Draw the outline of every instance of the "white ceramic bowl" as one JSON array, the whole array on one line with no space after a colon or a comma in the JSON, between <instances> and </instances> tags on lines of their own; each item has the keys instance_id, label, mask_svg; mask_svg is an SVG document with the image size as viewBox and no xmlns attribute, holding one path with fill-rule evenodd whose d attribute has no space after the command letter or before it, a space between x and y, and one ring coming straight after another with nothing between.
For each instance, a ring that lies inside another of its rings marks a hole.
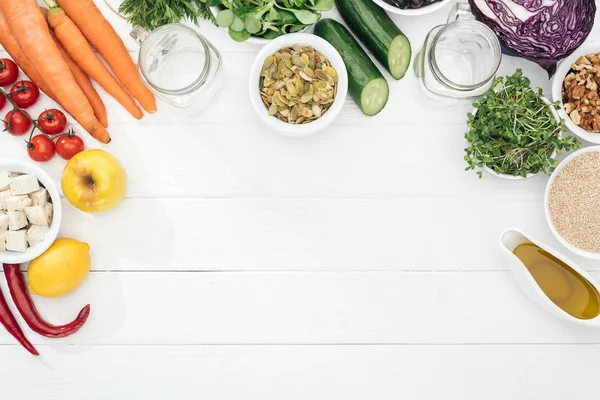
<instances>
[{"instance_id":1,"label":"white ceramic bowl","mask_svg":"<svg viewBox=\"0 0 600 400\"><path fill-rule=\"evenodd\" d=\"M565 77L571 69L571 65L580 57L592 53L600 54L600 43L596 43L594 44L587 44L579 48L570 56L561 61L553 78L552 83L552 97L554 101L560 101L562 105L562 88ZM600 144L600 133L592 133L585 130L576 125L571 119L562 106L559 111L560 117L565 120L565 124L568 129L585 141L596 144Z\"/></svg>"},{"instance_id":2,"label":"white ceramic bowl","mask_svg":"<svg viewBox=\"0 0 600 400\"><path fill-rule=\"evenodd\" d=\"M0 159L0 170L5 170L12 172L25 173L35 175L40 183L45 187L49 194L53 207L53 219L49 231L42 242L32 247L29 247L26 252L0 251L0 263L11 264L19 264L27 262L39 256L47 250L55 240L59 232L62 219L62 208L61 199L56 184L44 170L32 163L14 159Z\"/></svg>"},{"instance_id":3,"label":"white ceramic bowl","mask_svg":"<svg viewBox=\"0 0 600 400\"><path fill-rule=\"evenodd\" d=\"M275 39L268 39L258 36L251 35L249 39L248 39L243 43L248 43L264 45L270 42ZM210 7L212 14L216 17L219 12L220 12L222 8L219 5ZM301 33L302 32L306 32L312 25L308 26L297 32ZM221 28L225 30L227 29L225 28Z\"/></svg>"},{"instance_id":4,"label":"white ceramic bowl","mask_svg":"<svg viewBox=\"0 0 600 400\"><path fill-rule=\"evenodd\" d=\"M591 152L600 152L600 146L593 146L581 149L571 154L560 163L552 174L547 184L545 192L544 202L545 216L550 229L559 242L570 251L580 256L587 258L600 260L600 253L594 253L582 250L576 247L563 238L553 225L550 215L549 208L549 194L553 183L557 176L563 168L575 158L584 153Z\"/></svg>"},{"instance_id":5,"label":"white ceramic bowl","mask_svg":"<svg viewBox=\"0 0 600 400\"><path fill-rule=\"evenodd\" d=\"M249 86L250 99L255 111L269 128L285 136L300 137L311 135L329 126L340 112L346 99L348 88L348 77L345 65L339 53L330 43L315 35L302 33L295 33L279 37L271 41L261 49L255 59L250 71ZM309 45L328 59L338 75L337 91L335 99L331 106L323 116L309 123L296 125L287 123L269 115L268 110L262 102L259 89L260 75L265 58L282 48L297 45Z\"/></svg>"},{"instance_id":6,"label":"white ceramic bowl","mask_svg":"<svg viewBox=\"0 0 600 400\"><path fill-rule=\"evenodd\" d=\"M439 1L434 3L420 8L412 9L402 9L391 5L382 0L371 0L388 12L400 15L410 15L415 16L429 14L438 10L454 2L451 0L445 0Z\"/></svg>"},{"instance_id":7,"label":"white ceramic bowl","mask_svg":"<svg viewBox=\"0 0 600 400\"><path fill-rule=\"evenodd\" d=\"M489 167L484 165L483 169L489 174L503 179L510 180L521 180L528 179L535 176L539 175L541 173L533 174L527 174L526 177L510 175L511 174L499 174ZM546 98L542 96L541 100L550 107L552 113L556 120L559 121L560 117L556 109L550 106L552 103ZM557 154L556 150L552 153L551 158L554 158ZM478 110L479 109L475 108L472 113L475 116ZM563 136L561 132L559 132L559 136Z\"/></svg>"}]
</instances>

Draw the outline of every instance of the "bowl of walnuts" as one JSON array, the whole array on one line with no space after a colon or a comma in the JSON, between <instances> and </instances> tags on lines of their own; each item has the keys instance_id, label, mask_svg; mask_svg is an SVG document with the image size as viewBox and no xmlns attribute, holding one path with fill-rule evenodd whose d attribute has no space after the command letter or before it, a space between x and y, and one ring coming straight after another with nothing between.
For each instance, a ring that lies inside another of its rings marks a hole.
<instances>
[{"instance_id":1,"label":"bowl of walnuts","mask_svg":"<svg viewBox=\"0 0 600 400\"><path fill-rule=\"evenodd\" d=\"M575 53L561 62L553 79L552 92L554 101L560 101L562 106L558 111L561 118L565 119L565 124L569 130L584 140L591 143L600 144L600 44L583 46Z\"/></svg>"}]
</instances>

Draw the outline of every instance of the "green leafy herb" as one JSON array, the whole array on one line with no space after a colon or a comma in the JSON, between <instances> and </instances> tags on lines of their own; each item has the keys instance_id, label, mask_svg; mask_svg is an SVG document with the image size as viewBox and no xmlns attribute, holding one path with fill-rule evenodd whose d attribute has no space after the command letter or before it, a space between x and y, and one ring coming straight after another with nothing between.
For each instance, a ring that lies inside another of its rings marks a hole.
<instances>
[{"instance_id":1,"label":"green leafy herb","mask_svg":"<svg viewBox=\"0 0 600 400\"><path fill-rule=\"evenodd\" d=\"M220 0L222 9L217 16L217 25L229 28L229 32L233 39L239 41L247 40L251 34L265 38L272 39L283 34L297 32L317 22L321 16L321 12L331 10L335 0ZM235 16L231 17L232 12Z\"/></svg>"},{"instance_id":2,"label":"green leafy herb","mask_svg":"<svg viewBox=\"0 0 600 400\"><path fill-rule=\"evenodd\" d=\"M180 22L181 20L186 19L197 25L199 19L205 19L210 21L216 23L214 16L209 7L220 4L222 0L124 0L119 7L119 12L128 18L128 22L134 26L140 26L151 31L163 25Z\"/></svg>"},{"instance_id":3,"label":"green leafy herb","mask_svg":"<svg viewBox=\"0 0 600 400\"><path fill-rule=\"evenodd\" d=\"M487 166L497 173L525 177L529 174L548 173L557 166L557 161L552 158L554 152L569 151L578 148L580 144L576 137L560 137L564 127L564 120L557 121L551 111L550 107L560 108L558 102L549 106L542 101L542 89L535 91L530 87L530 80L522 75L520 68L511 76L497 78L489 91L482 97L473 103L477 110L476 115L469 113L467 123L470 130L464 135L469 144L464 158L468 165L466 170L479 169L478 173L481 178L481 168Z\"/></svg>"}]
</instances>

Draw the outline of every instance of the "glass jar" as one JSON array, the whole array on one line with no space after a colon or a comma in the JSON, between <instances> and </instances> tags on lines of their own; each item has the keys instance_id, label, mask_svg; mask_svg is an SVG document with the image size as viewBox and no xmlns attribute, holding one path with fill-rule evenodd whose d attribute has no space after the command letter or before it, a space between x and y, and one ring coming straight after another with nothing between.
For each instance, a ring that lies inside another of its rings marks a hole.
<instances>
[{"instance_id":1,"label":"glass jar","mask_svg":"<svg viewBox=\"0 0 600 400\"><path fill-rule=\"evenodd\" d=\"M414 62L415 74L419 81L419 85L428 97L436 100L445 104L462 103L460 100L470 101L486 92L491 86L500 65L501 57L501 47L498 39L494 32L484 24L475 20L471 13L469 4L461 2L454 5L449 15L447 24L434 27L427 35L423 45L416 57Z\"/></svg>"},{"instance_id":2,"label":"glass jar","mask_svg":"<svg viewBox=\"0 0 600 400\"><path fill-rule=\"evenodd\" d=\"M215 47L205 38L193 29L182 24L169 24L150 32L140 27L136 27L132 30L131 35L141 47L138 60L138 67L141 77L152 91L161 99L177 107L188 107L196 111L206 108L217 94L222 84L221 71L221 56Z\"/></svg>"}]
</instances>

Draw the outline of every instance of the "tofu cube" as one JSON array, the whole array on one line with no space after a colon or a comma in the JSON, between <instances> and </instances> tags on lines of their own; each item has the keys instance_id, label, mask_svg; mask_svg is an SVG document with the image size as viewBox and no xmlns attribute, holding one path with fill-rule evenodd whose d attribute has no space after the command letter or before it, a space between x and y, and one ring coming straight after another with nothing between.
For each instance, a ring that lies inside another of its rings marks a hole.
<instances>
[{"instance_id":1,"label":"tofu cube","mask_svg":"<svg viewBox=\"0 0 600 400\"><path fill-rule=\"evenodd\" d=\"M10 184L11 178L8 171L0 171L0 191L2 191L6 190L10 188Z\"/></svg>"},{"instance_id":2,"label":"tofu cube","mask_svg":"<svg viewBox=\"0 0 600 400\"><path fill-rule=\"evenodd\" d=\"M4 231L8 230L9 223L9 219L6 213L0 212L0 232L4 232Z\"/></svg>"},{"instance_id":3,"label":"tofu cube","mask_svg":"<svg viewBox=\"0 0 600 400\"><path fill-rule=\"evenodd\" d=\"M20 211L10 212L10 210L7 214L9 219L9 230L12 231L16 231L27 226L27 224L28 224L26 215L24 211Z\"/></svg>"},{"instance_id":4,"label":"tofu cube","mask_svg":"<svg viewBox=\"0 0 600 400\"><path fill-rule=\"evenodd\" d=\"M38 244L43 241L45 237L49 230L49 227L44 226L32 225L27 232L27 240L30 247L32 247Z\"/></svg>"},{"instance_id":5,"label":"tofu cube","mask_svg":"<svg viewBox=\"0 0 600 400\"><path fill-rule=\"evenodd\" d=\"M40 189L39 183L37 179L34 175L28 174L20 175L11 179L10 182L10 188L14 195L26 195Z\"/></svg>"},{"instance_id":6,"label":"tofu cube","mask_svg":"<svg viewBox=\"0 0 600 400\"><path fill-rule=\"evenodd\" d=\"M9 190L0 191L0 211L5 211L6 209L5 199L12 196L12 192L9 188Z\"/></svg>"},{"instance_id":7,"label":"tofu cube","mask_svg":"<svg viewBox=\"0 0 600 400\"><path fill-rule=\"evenodd\" d=\"M23 195L19 196L13 196L5 198L5 204L7 211L11 212L18 211L23 211L27 207L31 205L32 200L28 196Z\"/></svg>"},{"instance_id":8,"label":"tofu cube","mask_svg":"<svg viewBox=\"0 0 600 400\"><path fill-rule=\"evenodd\" d=\"M6 249L6 243L5 232L0 232L0 251L5 251Z\"/></svg>"},{"instance_id":9,"label":"tofu cube","mask_svg":"<svg viewBox=\"0 0 600 400\"><path fill-rule=\"evenodd\" d=\"M50 220L46 206L32 206L30 207L26 207L24 211L29 222L33 225L50 226Z\"/></svg>"},{"instance_id":10,"label":"tofu cube","mask_svg":"<svg viewBox=\"0 0 600 400\"><path fill-rule=\"evenodd\" d=\"M53 220L54 211L53 208L53 204L51 203L47 203L45 206L49 222L51 224Z\"/></svg>"},{"instance_id":11,"label":"tofu cube","mask_svg":"<svg viewBox=\"0 0 600 400\"><path fill-rule=\"evenodd\" d=\"M42 188L28 195L32 202L31 201L31 206L42 206L46 205L48 198L48 193L46 189Z\"/></svg>"},{"instance_id":12,"label":"tofu cube","mask_svg":"<svg viewBox=\"0 0 600 400\"><path fill-rule=\"evenodd\" d=\"M6 241L6 249L10 251L24 252L27 250L28 246L26 238L27 232L26 230L21 230L17 231L8 231L5 233Z\"/></svg>"}]
</instances>

